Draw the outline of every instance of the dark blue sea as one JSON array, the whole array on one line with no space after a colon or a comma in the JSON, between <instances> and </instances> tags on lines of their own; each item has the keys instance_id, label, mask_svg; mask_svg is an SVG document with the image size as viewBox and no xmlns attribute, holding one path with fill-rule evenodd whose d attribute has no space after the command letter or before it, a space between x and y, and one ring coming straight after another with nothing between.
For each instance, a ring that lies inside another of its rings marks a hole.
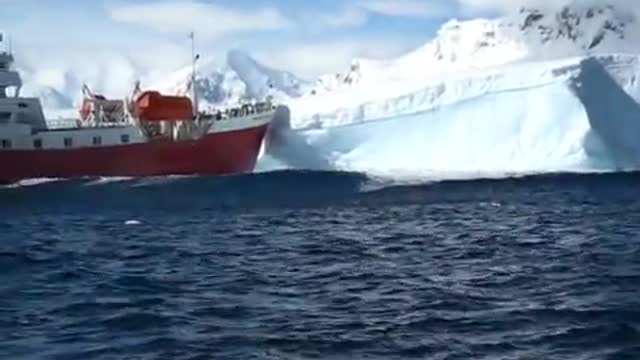
<instances>
[{"instance_id":1,"label":"dark blue sea","mask_svg":"<svg viewBox=\"0 0 640 360\"><path fill-rule=\"evenodd\" d=\"M640 174L577 175L563 174L492 180L435 182L416 185L379 184L361 174L285 171L242 176L211 178L179 178L58 181L0 189L0 359L488 359L640 359Z\"/></svg>"}]
</instances>

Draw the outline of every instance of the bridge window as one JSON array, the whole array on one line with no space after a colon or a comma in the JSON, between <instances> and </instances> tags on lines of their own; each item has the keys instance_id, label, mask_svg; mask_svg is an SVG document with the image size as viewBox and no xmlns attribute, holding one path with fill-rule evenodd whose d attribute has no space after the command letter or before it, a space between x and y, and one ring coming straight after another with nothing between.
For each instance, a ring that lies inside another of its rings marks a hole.
<instances>
[{"instance_id":1,"label":"bridge window","mask_svg":"<svg viewBox=\"0 0 640 360\"><path fill-rule=\"evenodd\" d=\"M8 149L12 147L12 145L11 140L5 139L4 138L1 142L1 145L3 149Z\"/></svg>"},{"instance_id":2,"label":"bridge window","mask_svg":"<svg viewBox=\"0 0 640 360\"><path fill-rule=\"evenodd\" d=\"M93 139L93 145L100 145L102 144L102 140L100 136L94 136Z\"/></svg>"},{"instance_id":3,"label":"bridge window","mask_svg":"<svg viewBox=\"0 0 640 360\"><path fill-rule=\"evenodd\" d=\"M127 134L122 134L121 137L121 142L124 143L129 143L130 139L129 135Z\"/></svg>"},{"instance_id":4,"label":"bridge window","mask_svg":"<svg viewBox=\"0 0 640 360\"><path fill-rule=\"evenodd\" d=\"M0 123L8 123L11 117L11 113L9 112L0 112Z\"/></svg>"},{"instance_id":5,"label":"bridge window","mask_svg":"<svg viewBox=\"0 0 640 360\"><path fill-rule=\"evenodd\" d=\"M72 138L68 137L64 138L64 146L67 147L71 147L73 144Z\"/></svg>"},{"instance_id":6,"label":"bridge window","mask_svg":"<svg viewBox=\"0 0 640 360\"><path fill-rule=\"evenodd\" d=\"M33 143L34 148L38 149L42 148L42 140L40 139L35 139Z\"/></svg>"}]
</instances>

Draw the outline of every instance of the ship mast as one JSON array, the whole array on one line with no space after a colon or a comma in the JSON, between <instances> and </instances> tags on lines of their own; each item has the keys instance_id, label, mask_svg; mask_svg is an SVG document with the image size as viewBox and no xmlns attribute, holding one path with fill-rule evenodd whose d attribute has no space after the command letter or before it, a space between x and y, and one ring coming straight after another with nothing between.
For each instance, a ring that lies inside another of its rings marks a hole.
<instances>
[{"instance_id":1,"label":"ship mast","mask_svg":"<svg viewBox=\"0 0 640 360\"><path fill-rule=\"evenodd\" d=\"M197 116L198 112L198 102L196 84L196 62L200 56L195 53L195 35L193 31L188 35L191 40L191 52L192 66L191 83L192 97L194 105L194 116L198 117Z\"/></svg>"},{"instance_id":2,"label":"ship mast","mask_svg":"<svg viewBox=\"0 0 640 360\"><path fill-rule=\"evenodd\" d=\"M14 97L19 98L22 85L21 77L17 71L11 70L11 67L14 61L14 57L9 46L8 52L5 43L6 40L4 32L0 32L0 98L4 98L8 97L7 90L9 88L15 88Z\"/></svg>"}]
</instances>

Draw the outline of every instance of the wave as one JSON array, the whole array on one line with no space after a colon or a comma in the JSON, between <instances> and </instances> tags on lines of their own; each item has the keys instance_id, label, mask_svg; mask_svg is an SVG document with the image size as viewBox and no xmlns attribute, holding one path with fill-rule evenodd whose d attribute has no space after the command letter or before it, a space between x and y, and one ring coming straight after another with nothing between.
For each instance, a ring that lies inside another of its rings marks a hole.
<instances>
[{"instance_id":1,"label":"wave","mask_svg":"<svg viewBox=\"0 0 640 360\"><path fill-rule=\"evenodd\" d=\"M536 193L554 190L575 194L574 198L580 201L593 197L610 196L604 188L616 188L635 187L640 177L640 172L591 174L561 173L552 173L541 175L518 175L507 178L484 177L472 180L465 179L411 182L372 177L364 173L333 171L283 170L253 174L215 177L168 177L119 179L115 181L103 181L99 179L82 179L47 182L21 187L7 187L0 189L0 215L24 212L34 215L54 209L75 214L80 213L83 217L111 210L114 217L120 216L123 223L132 219L144 219L149 223L158 212L182 212L197 213L201 219L216 213L225 212L245 214L261 211L292 211L308 209L329 209L339 207L353 207L368 209L384 206L405 206L415 204L436 204L456 202L466 202L501 205L512 201L521 202L523 191L534 197ZM621 197L627 192L618 192Z\"/></svg>"}]
</instances>

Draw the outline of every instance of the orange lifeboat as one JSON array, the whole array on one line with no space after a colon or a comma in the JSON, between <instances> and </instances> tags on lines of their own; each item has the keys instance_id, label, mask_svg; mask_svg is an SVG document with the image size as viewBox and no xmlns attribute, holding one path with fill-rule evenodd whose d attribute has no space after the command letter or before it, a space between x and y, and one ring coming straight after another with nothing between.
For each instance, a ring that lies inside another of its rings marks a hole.
<instances>
[{"instance_id":1,"label":"orange lifeboat","mask_svg":"<svg viewBox=\"0 0 640 360\"><path fill-rule=\"evenodd\" d=\"M79 111L80 116L83 121L87 120L91 114L92 110L92 101L88 99L84 99L80 108Z\"/></svg>"},{"instance_id":2,"label":"orange lifeboat","mask_svg":"<svg viewBox=\"0 0 640 360\"><path fill-rule=\"evenodd\" d=\"M171 121L182 120L193 120L193 105L189 97L163 95L156 91L145 91L138 96L135 102L135 113L142 121L158 121L167 120Z\"/></svg>"}]
</instances>

